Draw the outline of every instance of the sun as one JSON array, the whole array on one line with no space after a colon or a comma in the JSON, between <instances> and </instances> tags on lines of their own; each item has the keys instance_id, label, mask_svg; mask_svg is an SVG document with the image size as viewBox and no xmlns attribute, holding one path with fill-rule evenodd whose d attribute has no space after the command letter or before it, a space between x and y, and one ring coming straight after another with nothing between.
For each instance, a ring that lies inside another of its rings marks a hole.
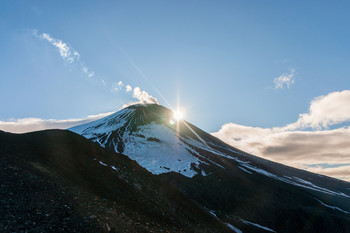
<instances>
[{"instance_id":1,"label":"sun","mask_svg":"<svg viewBox=\"0 0 350 233\"><path fill-rule=\"evenodd\" d=\"M173 115L175 120L178 121L182 120L184 115L182 114L184 113L178 110L176 111L174 111L174 115Z\"/></svg>"}]
</instances>

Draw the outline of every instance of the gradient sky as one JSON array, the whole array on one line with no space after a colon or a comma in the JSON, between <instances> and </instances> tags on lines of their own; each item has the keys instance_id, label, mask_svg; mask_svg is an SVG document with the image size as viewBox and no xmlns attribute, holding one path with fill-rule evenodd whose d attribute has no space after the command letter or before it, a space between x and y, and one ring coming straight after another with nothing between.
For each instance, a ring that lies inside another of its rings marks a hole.
<instances>
[{"instance_id":1,"label":"gradient sky","mask_svg":"<svg viewBox=\"0 0 350 233\"><path fill-rule=\"evenodd\" d=\"M350 89L350 29L350 1L344 1L168 1L22 1L2 0L0 4L0 122L30 117L61 120L71 118L83 118L87 116L114 111L135 100L130 93L126 93L124 89L112 90L119 81L141 89L159 100L159 104L176 106L178 102L186 109L186 120L209 132L217 132L224 124L232 122L236 124L264 128L281 127L299 120L299 114L308 113L311 101L318 97ZM43 33L66 44L71 50L79 53L80 57L73 62L63 59L57 47L42 37ZM331 124L325 130L349 126L347 119ZM350 164L350 160L346 161L333 164Z\"/></svg>"}]
</instances>

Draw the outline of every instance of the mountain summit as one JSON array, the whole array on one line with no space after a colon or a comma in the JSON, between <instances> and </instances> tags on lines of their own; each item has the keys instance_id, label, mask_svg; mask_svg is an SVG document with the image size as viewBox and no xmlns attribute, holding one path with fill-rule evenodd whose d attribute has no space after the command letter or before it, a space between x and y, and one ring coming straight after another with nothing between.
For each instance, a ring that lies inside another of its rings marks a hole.
<instances>
[{"instance_id":1,"label":"mountain summit","mask_svg":"<svg viewBox=\"0 0 350 233\"><path fill-rule=\"evenodd\" d=\"M178 189L236 232L350 232L350 183L286 166L257 157L230 146L195 126L183 120L175 120L172 111L160 105L149 104L130 106L99 120L86 124L74 127L69 130L79 134L108 149L125 155L134 160L140 165Z\"/></svg>"},{"instance_id":2,"label":"mountain summit","mask_svg":"<svg viewBox=\"0 0 350 233\"><path fill-rule=\"evenodd\" d=\"M102 119L89 123L71 128L70 130L98 143L103 147L127 155L132 159L136 160L139 164L155 174L159 174L172 171L181 173L186 176L191 177L198 173L200 164L216 164L199 151L213 152L212 146L220 145L226 147L215 138L189 123L181 120L174 119L174 113L170 110L160 105L154 104L139 104L130 106ZM221 152L217 151L215 152L221 154ZM226 149L233 149L227 147Z\"/></svg>"}]
</instances>

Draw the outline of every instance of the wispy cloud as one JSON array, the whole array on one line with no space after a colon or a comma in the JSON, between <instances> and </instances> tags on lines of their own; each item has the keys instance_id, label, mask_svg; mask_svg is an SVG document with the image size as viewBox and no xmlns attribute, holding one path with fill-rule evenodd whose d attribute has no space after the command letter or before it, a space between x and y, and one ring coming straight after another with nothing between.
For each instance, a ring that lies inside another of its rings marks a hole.
<instances>
[{"instance_id":1,"label":"wispy cloud","mask_svg":"<svg viewBox=\"0 0 350 233\"><path fill-rule=\"evenodd\" d=\"M62 41L62 40L54 38L49 34L47 33L43 33L39 34L37 30L33 30L32 32L34 36L40 39L41 40L45 40L58 49L59 54L64 61L69 64L76 63L78 64L83 72L86 73L89 78L93 77L95 73L92 71L90 71L88 67L84 65L84 64L80 59L80 53L76 50L68 45L67 43Z\"/></svg>"},{"instance_id":2,"label":"wispy cloud","mask_svg":"<svg viewBox=\"0 0 350 233\"><path fill-rule=\"evenodd\" d=\"M127 93L131 93L133 98L139 101L135 102L133 102L126 104L123 105L123 107L126 107L135 104L159 104L157 99L145 91L140 89L140 87L138 87L132 88L132 86L128 84L124 85L123 81L113 82L111 91L113 92L117 92L122 89L125 88L125 92Z\"/></svg>"},{"instance_id":3,"label":"wispy cloud","mask_svg":"<svg viewBox=\"0 0 350 233\"><path fill-rule=\"evenodd\" d=\"M40 38L46 40L49 42L58 49L60 55L65 62L72 63L75 61L80 59L80 55L79 53L68 46L66 42L65 44L62 40L56 39L52 37L48 34L47 33L43 33L37 36Z\"/></svg>"},{"instance_id":4,"label":"wispy cloud","mask_svg":"<svg viewBox=\"0 0 350 233\"><path fill-rule=\"evenodd\" d=\"M81 69L83 72L87 74L90 79L92 77L96 74L94 72L89 70L89 68L83 65L80 66L82 66Z\"/></svg>"},{"instance_id":5,"label":"wispy cloud","mask_svg":"<svg viewBox=\"0 0 350 233\"><path fill-rule=\"evenodd\" d=\"M126 85L126 92L128 92L132 91L132 87L130 85Z\"/></svg>"},{"instance_id":6,"label":"wispy cloud","mask_svg":"<svg viewBox=\"0 0 350 233\"><path fill-rule=\"evenodd\" d=\"M90 78L94 76L95 72L90 70L80 59L80 53L66 43L59 39L53 37L47 33L43 33L39 34L37 30L33 30L33 35L41 40L46 40L51 44L58 49L59 54L64 61L69 64L76 63L79 65L81 70ZM157 99L138 87L132 88L128 83L125 87L125 91L128 93L132 93L132 97L138 100L138 102L133 102L123 106L127 106L131 104L142 103L152 103L159 104ZM124 84L122 81L119 81L111 84L111 92L117 92L123 88ZM134 67L143 77L149 81L146 77L142 72L131 59L128 55L127 57ZM98 80L103 86L107 85L105 80Z\"/></svg>"},{"instance_id":7,"label":"wispy cloud","mask_svg":"<svg viewBox=\"0 0 350 233\"><path fill-rule=\"evenodd\" d=\"M285 73L281 75L273 80L275 87L275 89L284 89L285 87L289 88L294 84L295 80L294 78L295 74L295 69L291 69L290 73Z\"/></svg>"},{"instance_id":8,"label":"wispy cloud","mask_svg":"<svg viewBox=\"0 0 350 233\"><path fill-rule=\"evenodd\" d=\"M336 177L342 179L350 180L349 172L344 172L346 168L313 167L312 164L327 163L331 165L350 163L350 143L350 127L346 126L339 127L335 129L327 129L329 125L344 124L350 121L350 90L346 90L339 92L333 92L326 95L315 98L310 104L310 112L306 113L300 114L299 119L295 122L282 127L265 128L245 126L232 123L224 124L218 132L213 133L213 135L233 146L253 154L259 156L278 162L319 173ZM313 131L302 131L307 128L313 128Z\"/></svg>"},{"instance_id":9,"label":"wispy cloud","mask_svg":"<svg viewBox=\"0 0 350 233\"><path fill-rule=\"evenodd\" d=\"M106 113L103 113L95 115L91 115L84 118L78 119L68 119L62 120L52 119L30 118L15 119L11 119L7 121L0 121L0 129L7 132L18 133L22 133L41 130L48 129L66 129L78 125L90 122L96 120L114 113L115 112L110 112Z\"/></svg>"},{"instance_id":10,"label":"wispy cloud","mask_svg":"<svg viewBox=\"0 0 350 233\"><path fill-rule=\"evenodd\" d=\"M83 72L90 78L96 74L88 68L80 58L81 56L79 52L73 48L67 43L59 39L53 37L47 33L39 33L38 30L33 30L32 34L39 39L47 41L56 48L57 48L60 56L66 63L71 64L75 63L79 65L82 72ZM66 124L70 124L77 119L67 120L44 120L36 118L26 118L13 121L3 122L0 121L0 127L6 127L2 129L14 132L23 132L29 131L54 127L54 125L60 128L65 127ZM151 103L158 104L158 100L145 91L140 89L139 87L132 88L130 84L124 85L123 81L119 81L111 84L111 92L117 92L125 87L125 93L131 93L133 98L137 100L137 102L132 102L123 106L123 107L128 106L132 104L143 103L141 104ZM133 62L129 56L126 56L135 69L148 81L147 77L143 74L139 67ZM95 81L99 82L106 87L107 83L106 80L99 78L95 79ZM22 124L23 130L20 129Z\"/></svg>"},{"instance_id":11,"label":"wispy cloud","mask_svg":"<svg viewBox=\"0 0 350 233\"><path fill-rule=\"evenodd\" d=\"M117 91L121 90L124 85L125 84L121 81L116 82L112 83L112 87L111 91L113 92L117 92Z\"/></svg>"}]
</instances>

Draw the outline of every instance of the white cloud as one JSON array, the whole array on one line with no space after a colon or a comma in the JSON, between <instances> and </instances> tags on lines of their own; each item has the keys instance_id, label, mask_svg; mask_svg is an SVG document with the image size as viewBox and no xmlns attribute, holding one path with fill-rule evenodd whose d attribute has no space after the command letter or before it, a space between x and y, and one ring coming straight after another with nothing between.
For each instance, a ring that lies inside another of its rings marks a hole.
<instances>
[{"instance_id":1,"label":"white cloud","mask_svg":"<svg viewBox=\"0 0 350 233\"><path fill-rule=\"evenodd\" d=\"M73 51L73 55L77 58L78 61L80 59L80 55L77 51Z\"/></svg>"},{"instance_id":2,"label":"white cloud","mask_svg":"<svg viewBox=\"0 0 350 233\"><path fill-rule=\"evenodd\" d=\"M341 123L350 121L350 90L344 90L339 92L332 92L326 95L315 98L310 104L309 113L300 114L298 121L287 126L286 125L287 129L306 128L310 127L318 129L322 128L327 128L328 126L335 125Z\"/></svg>"},{"instance_id":3,"label":"white cloud","mask_svg":"<svg viewBox=\"0 0 350 233\"><path fill-rule=\"evenodd\" d=\"M312 131L281 131L270 128L262 128L245 126L229 123L222 126L220 130L212 135L231 145L249 153L271 160L299 168L305 169L306 165L309 165L322 163L335 164L350 163L350 128L346 127L332 130ZM325 169L320 168L317 170L311 168L307 170L319 172L317 173L326 174L320 171ZM344 173L336 176L342 178L346 176L350 179L350 175Z\"/></svg>"},{"instance_id":4,"label":"white cloud","mask_svg":"<svg viewBox=\"0 0 350 233\"><path fill-rule=\"evenodd\" d=\"M45 33L43 33L39 35L39 38L44 39L48 41L54 46L57 48L58 48L59 53L63 60L69 63L73 63L75 60L79 60L80 58L80 54L76 51L74 50L61 40L53 38L49 34Z\"/></svg>"},{"instance_id":5,"label":"white cloud","mask_svg":"<svg viewBox=\"0 0 350 233\"><path fill-rule=\"evenodd\" d=\"M141 104L159 104L156 98L150 95L145 91L142 91L139 87L135 87L133 91L133 97L137 99Z\"/></svg>"},{"instance_id":6,"label":"white cloud","mask_svg":"<svg viewBox=\"0 0 350 233\"><path fill-rule=\"evenodd\" d=\"M133 91L133 98L137 99L139 101L135 102L132 102L125 104L122 106L123 108L127 107L131 105L140 104L159 104L156 98L152 96L145 91L142 91L139 87L135 87L134 89L129 85L125 85L125 89L127 93Z\"/></svg>"},{"instance_id":7,"label":"white cloud","mask_svg":"<svg viewBox=\"0 0 350 233\"><path fill-rule=\"evenodd\" d=\"M113 92L117 92L123 88L125 85L125 89L126 93L132 93L132 97L138 100L139 101L133 102L131 102L123 105L123 108L127 107L131 105L138 104L159 104L157 99L145 91L140 89L139 87L134 87L136 88L132 89L131 85L128 84L124 85L123 81L113 82L111 91Z\"/></svg>"},{"instance_id":8,"label":"white cloud","mask_svg":"<svg viewBox=\"0 0 350 233\"><path fill-rule=\"evenodd\" d=\"M126 92L128 92L132 91L132 87L130 85L126 85Z\"/></svg>"},{"instance_id":9,"label":"white cloud","mask_svg":"<svg viewBox=\"0 0 350 233\"><path fill-rule=\"evenodd\" d=\"M46 40L58 49L60 55L64 61L68 63L72 63L76 62L79 64L80 68L90 79L92 77L96 74L88 68L80 59L80 53L61 40L54 38L47 33L43 33L39 35L37 30L33 30L33 35L38 38L42 40ZM159 104L156 98L150 95L145 91L140 90L139 86L132 89L131 85L125 85L126 92L131 92L133 89L133 97L139 101L134 103L130 103L123 106L127 106L131 104L140 103L147 104L145 103L150 103ZM119 81L112 84L111 92L116 92L122 89L124 85L123 81ZM128 58L137 71L146 79L146 77L138 67ZM105 86L107 82L104 80L96 80Z\"/></svg>"},{"instance_id":10,"label":"white cloud","mask_svg":"<svg viewBox=\"0 0 350 233\"><path fill-rule=\"evenodd\" d=\"M283 127L267 128L254 127L246 126L230 123L223 125L218 132L212 134L231 145L249 153L292 166L331 176L350 180L350 176L349 172L344 172L345 168L310 167L310 165L324 163L333 164L339 164L350 163L350 127L340 127L330 130L321 128L341 123L345 123L350 121L350 91L346 90L341 92L332 92L325 96L321 96L314 99L311 103L309 113L300 114L299 119L295 122ZM313 127L315 131L301 131L301 129Z\"/></svg>"},{"instance_id":11,"label":"white cloud","mask_svg":"<svg viewBox=\"0 0 350 233\"><path fill-rule=\"evenodd\" d=\"M57 48L60 55L63 60L68 63L71 64L75 62L79 62L78 63L84 73L86 73L89 78L93 77L95 73L94 72L89 70L84 64L84 63L80 61L80 53L71 47L66 43L59 39L54 38L47 33L43 33L39 35L37 30L33 30L33 35L38 38L42 40L46 40L55 47Z\"/></svg>"},{"instance_id":12,"label":"white cloud","mask_svg":"<svg viewBox=\"0 0 350 233\"><path fill-rule=\"evenodd\" d=\"M93 71L89 71L88 67L82 65L82 68L81 68L83 72L87 74L89 78L93 77L95 73Z\"/></svg>"},{"instance_id":13,"label":"white cloud","mask_svg":"<svg viewBox=\"0 0 350 233\"><path fill-rule=\"evenodd\" d=\"M120 81L112 83L112 91L115 92L119 91L124 85L122 81Z\"/></svg>"},{"instance_id":14,"label":"white cloud","mask_svg":"<svg viewBox=\"0 0 350 233\"><path fill-rule=\"evenodd\" d=\"M128 85L125 85L125 91L128 93L132 93L132 97L138 100L139 101L133 102L131 102L123 105L123 108L127 107L131 105L138 104L159 104L157 99L145 91L140 89L139 87L132 88L131 85L127 84ZM117 82L119 83L113 83L112 87L112 91L114 91L115 92L120 90L124 85L124 83L121 81Z\"/></svg>"},{"instance_id":15,"label":"white cloud","mask_svg":"<svg viewBox=\"0 0 350 233\"><path fill-rule=\"evenodd\" d=\"M294 78L295 74L295 69L291 69L290 73L289 74L285 73L278 77L273 80L273 81L275 85L275 89L284 89L285 85L288 89L289 88L294 84L295 80Z\"/></svg>"},{"instance_id":16,"label":"white cloud","mask_svg":"<svg viewBox=\"0 0 350 233\"><path fill-rule=\"evenodd\" d=\"M32 118L14 119L7 121L0 121L0 130L15 133L22 133L41 130L48 129L66 129L78 125L90 122L104 117L115 112L110 112L108 113L103 113L89 116L85 118L79 119L68 119L64 120L48 119Z\"/></svg>"}]
</instances>

